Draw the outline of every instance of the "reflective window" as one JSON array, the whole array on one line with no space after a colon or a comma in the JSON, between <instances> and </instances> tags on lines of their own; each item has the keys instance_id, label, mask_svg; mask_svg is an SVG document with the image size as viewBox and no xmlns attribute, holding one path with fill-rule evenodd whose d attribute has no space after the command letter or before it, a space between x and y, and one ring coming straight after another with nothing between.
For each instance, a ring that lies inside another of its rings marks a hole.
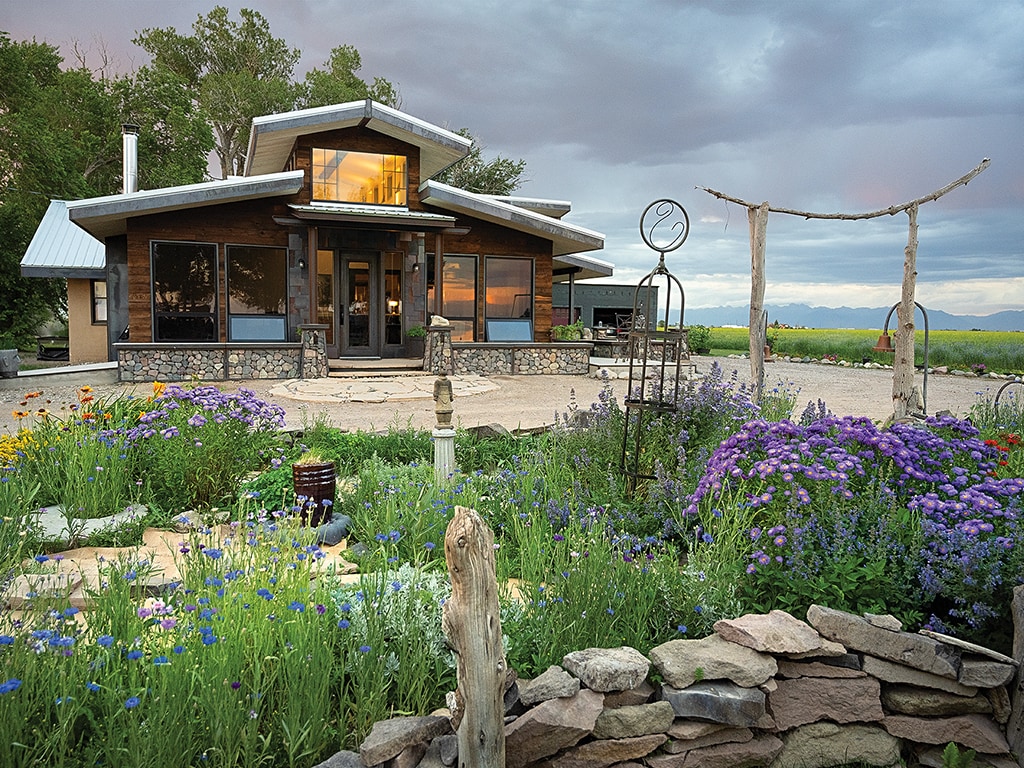
<instances>
[{"instance_id":1,"label":"reflective window","mask_svg":"<svg viewBox=\"0 0 1024 768\"><path fill-rule=\"evenodd\" d=\"M282 248L239 246L227 246L228 313L229 317L230 340L247 341L265 340L284 341L286 336L286 320L285 316L287 281L286 251Z\"/></svg>"},{"instance_id":2,"label":"reflective window","mask_svg":"<svg viewBox=\"0 0 1024 768\"><path fill-rule=\"evenodd\" d=\"M486 317L490 319L513 318L533 318L533 260L524 258L488 257L485 260Z\"/></svg>"},{"instance_id":3,"label":"reflective window","mask_svg":"<svg viewBox=\"0 0 1024 768\"><path fill-rule=\"evenodd\" d=\"M407 164L405 156L313 148L312 153L312 199L318 201L345 202L403 206L407 204Z\"/></svg>"},{"instance_id":4,"label":"reflective window","mask_svg":"<svg viewBox=\"0 0 1024 768\"><path fill-rule=\"evenodd\" d=\"M476 256L445 255L443 259L442 292L442 316L449 320L451 324L453 341L474 341L477 292ZM434 305L434 254L427 254L428 280L427 305L432 311Z\"/></svg>"},{"instance_id":5,"label":"reflective window","mask_svg":"<svg viewBox=\"0 0 1024 768\"><path fill-rule=\"evenodd\" d=\"M105 281L101 280L92 280L90 283L91 305L91 320L92 324L105 324L107 320L107 286Z\"/></svg>"},{"instance_id":6,"label":"reflective window","mask_svg":"<svg viewBox=\"0 0 1024 768\"><path fill-rule=\"evenodd\" d=\"M151 246L154 325L154 341L216 341L218 337L216 309L217 278L216 245L208 243L153 242Z\"/></svg>"}]
</instances>

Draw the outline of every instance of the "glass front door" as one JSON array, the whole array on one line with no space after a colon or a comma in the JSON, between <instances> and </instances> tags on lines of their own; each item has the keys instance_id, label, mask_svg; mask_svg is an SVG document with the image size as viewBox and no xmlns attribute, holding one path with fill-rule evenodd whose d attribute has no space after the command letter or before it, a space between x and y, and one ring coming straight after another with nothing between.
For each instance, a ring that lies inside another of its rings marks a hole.
<instances>
[{"instance_id":1,"label":"glass front door","mask_svg":"<svg viewBox=\"0 0 1024 768\"><path fill-rule=\"evenodd\" d=\"M379 320L381 309L378 294L379 257L375 256L343 254L340 260L341 320L339 331L340 345L339 353L343 356L380 356Z\"/></svg>"}]
</instances>

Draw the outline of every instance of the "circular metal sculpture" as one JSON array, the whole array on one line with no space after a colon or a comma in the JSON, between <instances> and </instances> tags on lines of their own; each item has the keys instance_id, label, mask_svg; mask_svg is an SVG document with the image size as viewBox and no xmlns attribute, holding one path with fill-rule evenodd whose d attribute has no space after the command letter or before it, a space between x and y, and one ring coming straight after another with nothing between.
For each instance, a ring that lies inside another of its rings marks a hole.
<instances>
[{"instance_id":1,"label":"circular metal sculpture","mask_svg":"<svg viewBox=\"0 0 1024 768\"><path fill-rule=\"evenodd\" d=\"M660 199L647 206L640 218L640 234L645 243L660 254L659 263L637 286L627 331L627 352L629 359L629 382L624 404L626 412L620 467L627 480L629 493L635 492L639 480L655 478L657 457L648 450L645 441L656 421L678 410L678 402L683 379L682 370L683 361L689 361L685 330L682 325L685 296L680 283L665 266L665 254L680 247L689 234L689 218L682 206L673 200ZM673 324L670 317L678 310L678 323Z\"/></svg>"}]
</instances>

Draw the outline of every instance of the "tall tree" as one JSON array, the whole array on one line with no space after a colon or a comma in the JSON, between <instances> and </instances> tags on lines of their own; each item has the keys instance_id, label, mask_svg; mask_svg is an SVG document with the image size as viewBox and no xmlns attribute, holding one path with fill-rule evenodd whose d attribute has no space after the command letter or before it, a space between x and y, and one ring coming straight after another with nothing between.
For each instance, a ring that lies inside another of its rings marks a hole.
<instances>
[{"instance_id":1,"label":"tall tree","mask_svg":"<svg viewBox=\"0 0 1024 768\"><path fill-rule=\"evenodd\" d=\"M151 55L153 68L171 73L195 95L196 102L209 118L215 138L215 151L220 162L222 176L243 174L252 117L291 109L296 99L296 89L292 82L292 73L300 54L298 49L289 48L283 39L273 37L266 19L258 12L248 9L240 10L241 23L229 19L227 7L217 6L205 17L199 16L193 26L193 35L182 35L172 28L144 29L133 41Z\"/></svg>"},{"instance_id":2,"label":"tall tree","mask_svg":"<svg viewBox=\"0 0 1024 768\"><path fill-rule=\"evenodd\" d=\"M160 83L154 74L143 70L133 76L110 80L102 72L98 78L83 67L62 70L62 58L55 47L37 42L13 42L6 33L0 33L0 296L0 328L12 329L22 341L28 341L38 325L52 316L63 317L67 298L63 281L21 277L19 264L50 199L76 199L118 192L122 179L120 123L137 122L143 128L139 146L146 159L139 172L142 186L163 186L203 180L212 138L209 129L176 84Z\"/></svg>"},{"instance_id":3,"label":"tall tree","mask_svg":"<svg viewBox=\"0 0 1024 768\"><path fill-rule=\"evenodd\" d=\"M483 158L482 147L466 128L455 131L460 135L473 141L468 155L435 177L439 181L474 193L496 195L510 195L526 181L523 177L526 165L525 161L521 159L516 161L500 156L485 162Z\"/></svg>"},{"instance_id":4,"label":"tall tree","mask_svg":"<svg viewBox=\"0 0 1024 768\"><path fill-rule=\"evenodd\" d=\"M297 104L301 109L322 106L369 98L397 109L401 107L401 98L396 87L387 80L378 77L369 85L356 74L362 67L361 57L355 46L343 45L333 48L323 69L314 68L307 73L300 88Z\"/></svg>"}]
</instances>

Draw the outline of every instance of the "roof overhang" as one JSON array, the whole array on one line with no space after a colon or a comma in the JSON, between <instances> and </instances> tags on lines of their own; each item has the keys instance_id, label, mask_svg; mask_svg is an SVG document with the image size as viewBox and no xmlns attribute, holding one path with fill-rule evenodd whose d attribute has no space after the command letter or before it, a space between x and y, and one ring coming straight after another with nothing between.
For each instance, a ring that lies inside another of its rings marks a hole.
<instances>
[{"instance_id":1,"label":"roof overhang","mask_svg":"<svg viewBox=\"0 0 1024 768\"><path fill-rule=\"evenodd\" d=\"M125 233L127 219L139 216L234 202L295 194L301 190L304 180L304 172L300 170L252 177L233 177L223 180L73 201L67 203L69 218L96 238L100 239Z\"/></svg>"},{"instance_id":2,"label":"roof overhang","mask_svg":"<svg viewBox=\"0 0 1024 768\"><path fill-rule=\"evenodd\" d=\"M21 275L25 277L105 279L105 245L69 220L65 201L52 200L28 246L20 264Z\"/></svg>"},{"instance_id":3,"label":"roof overhang","mask_svg":"<svg viewBox=\"0 0 1024 768\"><path fill-rule=\"evenodd\" d=\"M312 204L308 205L289 205L296 219L350 224L362 224L386 226L391 229L419 231L445 229L455 225L456 219L452 216L422 211L411 211L407 209L376 206Z\"/></svg>"},{"instance_id":4,"label":"roof overhang","mask_svg":"<svg viewBox=\"0 0 1024 768\"><path fill-rule=\"evenodd\" d=\"M576 253L553 257L553 271L552 278L553 282L567 282L571 277L576 280L613 276L614 271L614 264L589 256Z\"/></svg>"},{"instance_id":5,"label":"roof overhang","mask_svg":"<svg viewBox=\"0 0 1024 768\"><path fill-rule=\"evenodd\" d=\"M551 241L553 257L602 249L604 245L604 234L569 224L529 209L508 203L491 196L476 194L434 181L427 180L420 186L420 199L422 203L474 217Z\"/></svg>"},{"instance_id":6,"label":"roof overhang","mask_svg":"<svg viewBox=\"0 0 1024 768\"><path fill-rule=\"evenodd\" d=\"M469 154L472 140L366 98L366 100L257 117L253 119L245 169L245 175L272 173L285 167L298 136L360 126L416 146L420 149L420 178L429 178Z\"/></svg>"},{"instance_id":7,"label":"roof overhang","mask_svg":"<svg viewBox=\"0 0 1024 768\"><path fill-rule=\"evenodd\" d=\"M553 200L513 196L483 195L481 196L500 202L506 203L557 219L561 218L571 211L571 203L567 201Z\"/></svg>"}]
</instances>

